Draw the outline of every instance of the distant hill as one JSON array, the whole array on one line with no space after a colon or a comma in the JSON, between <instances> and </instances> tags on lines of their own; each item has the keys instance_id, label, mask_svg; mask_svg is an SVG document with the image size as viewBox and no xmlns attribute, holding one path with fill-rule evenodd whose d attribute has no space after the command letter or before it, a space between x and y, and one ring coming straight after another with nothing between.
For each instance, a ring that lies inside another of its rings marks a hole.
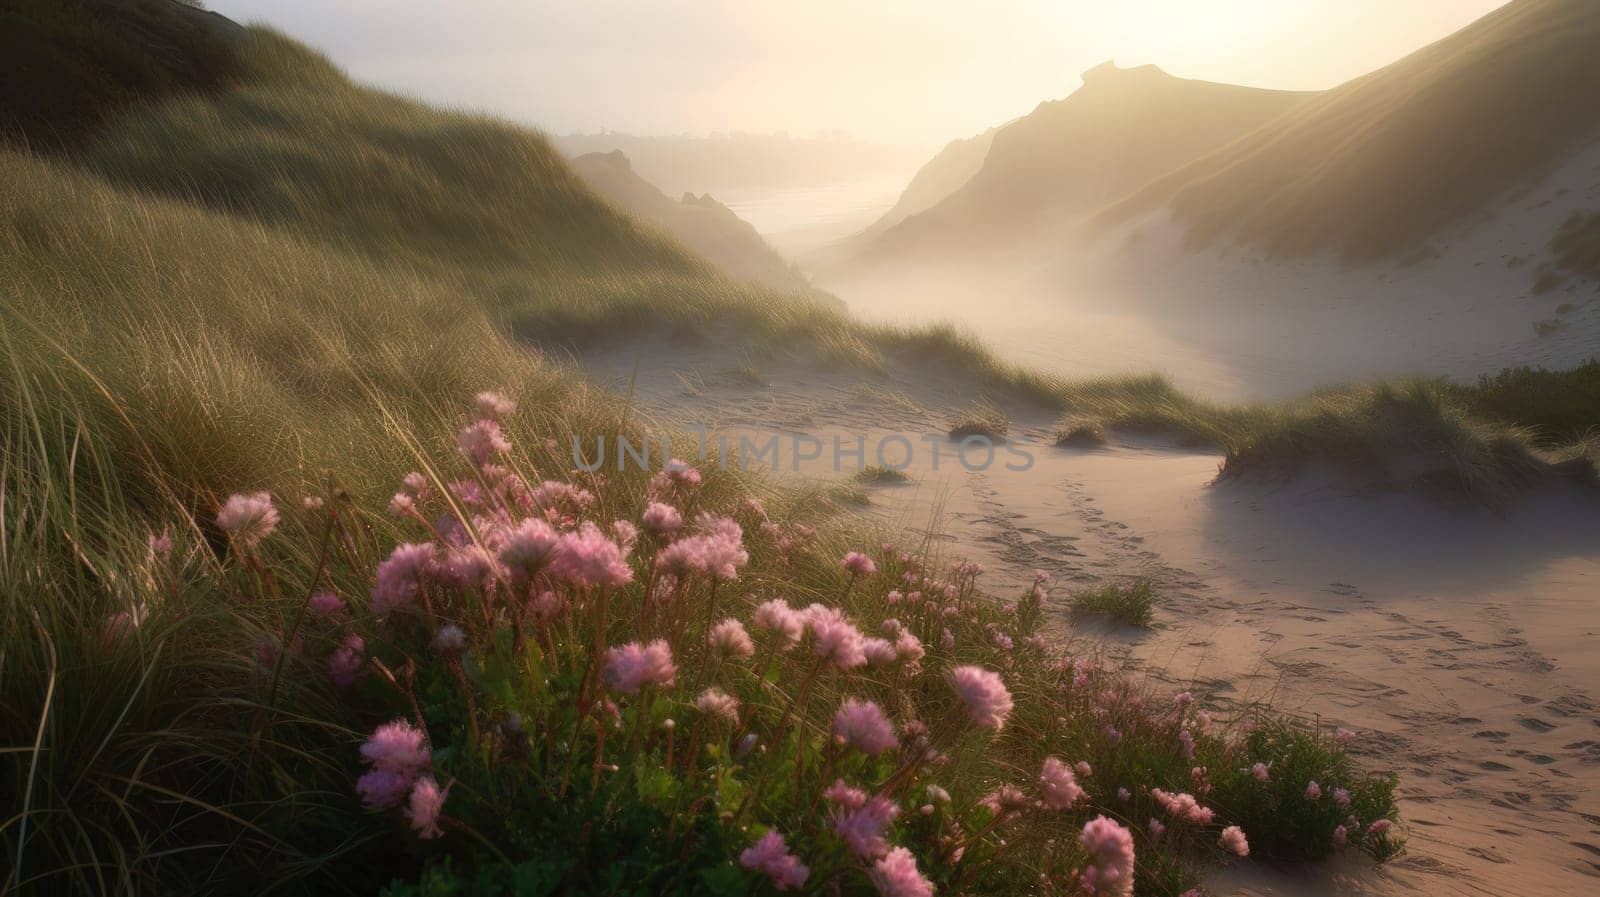
<instances>
[{"instance_id":1,"label":"distant hill","mask_svg":"<svg viewBox=\"0 0 1600 897\"><path fill-rule=\"evenodd\" d=\"M918 251L965 252L1050 233L1161 176L1252 131L1306 100L1307 94L1257 89L1176 78L1153 66L1124 69L1107 62L1084 73L1082 87L1062 100L1043 103L1032 113L998 130L979 170L967 182L937 204L889 228L862 248L861 260L882 261Z\"/></svg>"},{"instance_id":2,"label":"distant hill","mask_svg":"<svg viewBox=\"0 0 1600 897\"><path fill-rule=\"evenodd\" d=\"M917 171L893 207L864 231L861 236L868 237L878 234L911 216L934 206L961 188L981 170L999 127L995 127L973 137L952 141Z\"/></svg>"},{"instance_id":3,"label":"distant hill","mask_svg":"<svg viewBox=\"0 0 1600 897\"><path fill-rule=\"evenodd\" d=\"M1368 259L1408 252L1441 227L1488 208L1494 199L1560 162L1569 152L1595 139L1600 121L1600 4L1591 0L1515 0L1462 30L1385 67L1304 102L1264 128L1161 179L1094 218L1101 229L1168 207L1193 244L1231 238L1285 257L1329 250L1347 259Z\"/></svg>"},{"instance_id":4,"label":"distant hill","mask_svg":"<svg viewBox=\"0 0 1600 897\"><path fill-rule=\"evenodd\" d=\"M571 160L572 166L591 188L624 211L678 239L683 245L704 257L734 279L760 283L782 290L808 290L806 279L767 244L754 227L709 195L686 194L676 201L635 173L626 155L617 149L608 153L590 153Z\"/></svg>"},{"instance_id":5,"label":"distant hill","mask_svg":"<svg viewBox=\"0 0 1600 897\"><path fill-rule=\"evenodd\" d=\"M641 177L670 195L707 192L726 198L735 192L819 188L849 181L902 177L914 168L923 151L913 147L869 143L840 134L813 137L739 132L719 133L706 136L649 136L610 131L601 133L560 135L549 139L568 157L621 150Z\"/></svg>"}]
</instances>

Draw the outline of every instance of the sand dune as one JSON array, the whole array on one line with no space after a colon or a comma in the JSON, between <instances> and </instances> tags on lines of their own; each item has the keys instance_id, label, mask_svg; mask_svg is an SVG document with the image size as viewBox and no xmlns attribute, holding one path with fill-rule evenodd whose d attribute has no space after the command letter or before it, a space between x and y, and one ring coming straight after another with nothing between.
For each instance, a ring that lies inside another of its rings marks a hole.
<instances>
[{"instance_id":1,"label":"sand dune","mask_svg":"<svg viewBox=\"0 0 1600 897\"><path fill-rule=\"evenodd\" d=\"M927 254L970 253L1049 232L1258 127L1301 102L1306 95L1175 78L1153 66L1122 69L1109 62L1083 73L1083 86L1062 100L1043 103L1032 113L997 130L981 167L968 181L937 204L859 242L855 265L913 264Z\"/></svg>"},{"instance_id":2,"label":"sand dune","mask_svg":"<svg viewBox=\"0 0 1600 897\"><path fill-rule=\"evenodd\" d=\"M1595 137L1600 109L1600 6L1586 0L1516 0L1450 37L1300 105L1257 132L1158 181L1096 217L1102 227L1167 204L1197 243L1232 237L1287 256L1329 250L1354 259L1406 253L1462 217L1496 205L1517 184L1559 162L1565 154Z\"/></svg>"}]
</instances>

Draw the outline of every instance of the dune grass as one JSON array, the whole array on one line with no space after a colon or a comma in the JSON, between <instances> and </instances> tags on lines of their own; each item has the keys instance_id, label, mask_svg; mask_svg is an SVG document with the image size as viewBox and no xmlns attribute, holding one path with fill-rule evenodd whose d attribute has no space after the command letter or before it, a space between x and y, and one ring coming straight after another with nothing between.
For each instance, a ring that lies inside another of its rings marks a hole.
<instances>
[{"instance_id":1,"label":"dune grass","mask_svg":"<svg viewBox=\"0 0 1600 897\"><path fill-rule=\"evenodd\" d=\"M1105 616L1125 625L1147 628L1152 624L1154 607L1158 602L1152 582L1145 577L1125 585L1110 584L1077 592L1070 598L1069 607L1074 617L1089 616Z\"/></svg>"},{"instance_id":2,"label":"dune grass","mask_svg":"<svg viewBox=\"0 0 1600 897\"><path fill-rule=\"evenodd\" d=\"M856 482L866 485L896 485L908 482L908 477L899 470L880 465L870 465L854 474L853 478Z\"/></svg>"},{"instance_id":3,"label":"dune grass","mask_svg":"<svg viewBox=\"0 0 1600 897\"><path fill-rule=\"evenodd\" d=\"M1009 431L1009 420L1004 411L988 401L981 400L959 410L949 431L949 436L955 440L971 436L979 436L994 440L1003 440Z\"/></svg>"}]
</instances>

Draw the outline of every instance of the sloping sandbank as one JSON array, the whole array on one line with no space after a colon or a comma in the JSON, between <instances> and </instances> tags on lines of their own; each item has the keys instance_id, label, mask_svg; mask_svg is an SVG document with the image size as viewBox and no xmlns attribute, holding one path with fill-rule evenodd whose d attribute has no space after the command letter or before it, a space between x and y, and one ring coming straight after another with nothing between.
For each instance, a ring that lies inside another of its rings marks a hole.
<instances>
[{"instance_id":1,"label":"sloping sandbank","mask_svg":"<svg viewBox=\"0 0 1600 897\"><path fill-rule=\"evenodd\" d=\"M1363 492L1316 472L1283 482L1214 482L1220 457L1159 442L1119 439L1087 451L1052 446L1049 412L1006 403L1012 448L1031 454L1031 467L1003 447L986 467L981 450L968 449L972 471L958 461L960 444L945 435L963 404L984 397L957 377L930 367L866 383L848 371L770 362L764 367L717 352L664 344L588 354L584 365L601 380L632 389L638 414L698 424L727 438L730 463L737 463L741 435L756 449L778 436L778 453L749 463L834 483L833 500L847 505L866 495L861 512L889 527L948 541L953 550L986 564L989 591L1003 595L1024 586L1037 568L1055 576L1056 630L1088 651L1119 654L1163 681L1190 683L1216 710L1264 699L1357 731L1356 749L1375 766L1399 771L1410 852L1382 869L1356 862L1282 868L1242 862L1213 883L1219 892L1262 895L1582 893L1600 878L1600 721L1593 684L1600 681L1600 502L1582 491L1536 492L1503 517L1410 494ZM1151 578L1163 600L1151 631L1070 622L1064 602L1080 586L1137 575ZM905 455L897 436L913 446L904 484L856 486L851 475L883 445L892 466ZM820 456L795 464L795 439L819 439ZM832 453L835 436L847 450L865 441L865 458Z\"/></svg>"}]
</instances>

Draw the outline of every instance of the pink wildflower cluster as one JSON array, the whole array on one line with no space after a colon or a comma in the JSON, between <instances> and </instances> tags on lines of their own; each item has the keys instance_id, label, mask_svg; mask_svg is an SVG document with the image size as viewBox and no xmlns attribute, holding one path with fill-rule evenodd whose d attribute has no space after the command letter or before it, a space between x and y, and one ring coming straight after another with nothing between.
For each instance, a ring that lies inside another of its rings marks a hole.
<instances>
[{"instance_id":1,"label":"pink wildflower cluster","mask_svg":"<svg viewBox=\"0 0 1600 897\"><path fill-rule=\"evenodd\" d=\"M898 742L892 724L875 702L846 698L841 708L835 715L833 729L835 737L843 744L870 755L878 755L897 746Z\"/></svg>"},{"instance_id":2,"label":"pink wildflower cluster","mask_svg":"<svg viewBox=\"0 0 1600 897\"><path fill-rule=\"evenodd\" d=\"M702 515L697 524L697 534L685 537L664 547L656 556L656 565L660 569L680 574L696 574L730 582L738 576L737 569L748 563L749 557L743 545L743 535L741 526L731 518Z\"/></svg>"},{"instance_id":3,"label":"pink wildflower cluster","mask_svg":"<svg viewBox=\"0 0 1600 897\"><path fill-rule=\"evenodd\" d=\"M709 687L696 698L695 707L702 713L734 725L739 723L739 700L715 687Z\"/></svg>"},{"instance_id":4,"label":"pink wildflower cluster","mask_svg":"<svg viewBox=\"0 0 1600 897\"><path fill-rule=\"evenodd\" d=\"M1068 810L1087 795L1078 783L1072 768L1058 758L1051 756L1045 758L1040 776L1043 803L1046 808L1053 810Z\"/></svg>"},{"instance_id":5,"label":"pink wildflower cluster","mask_svg":"<svg viewBox=\"0 0 1600 897\"><path fill-rule=\"evenodd\" d=\"M671 536L682 526L683 520L681 513L673 506L660 502L650 502L641 519L641 523L646 531L656 536Z\"/></svg>"},{"instance_id":6,"label":"pink wildflower cluster","mask_svg":"<svg viewBox=\"0 0 1600 897\"><path fill-rule=\"evenodd\" d=\"M888 828L900 814L900 808L885 796L875 795L854 807L846 806L837 811L833 820L834 830L856 855L864 859L873 859L884 855L890 850L885 835Z\"/></svg>"},{"instance_id":7,"label":"pink wildflower cluster","mask_svg":"<svg viewBox=\"0 0 1600 897\"><path fill-rule=\"evenodd\" d=\"M437 825L438 816L449 789L440 789L435 780L424 772L431 763L426 734L406 720L401 719L379 726L361 747L360 754L371 769L357 780L356 789L368 810L380 810L398 807L409 793L409 804L406 814L420 838L434 838L442 834Z\"/></svg>"},{"instance_id":8,"label":"pink wildflower cluster","mask_svg":"<svg viewBox=\"0 0 1600 897\"><path fill-rule=\"evenodd\" d=\"M961 666L952 671L952 682L970 717L977 725L998 730L1002 728L1007 717L1013 708L1012 696L998 673L975 666Z\"/></svg>"},{"instance_id":9,"label":"pink wildflower cluster","mask_svg":"<svg viewBox=\"0 0 1600 897\"><path fill-rule=\"evenodd\" d=\"M768 877L776 890L785 891L803 887L809 876L809 869L795 856L789 853L783 836L775 830L770 830L751 847L744 850L740 855L740 864L747 869L760 872Z\"/></svg>"},{"instance_id":10,"label":"pink wildflower cluster","mask_svg":"<svg viewBox=\"0 0 1600 897\"><path fill-rule=\"evenodd\" d=\"M549 569L550 576L579 588L612 587L624 585L633 580L633 569L625 562L625 553L621 546L603 533L594 522L585 521L577 531L564 533L559 538Z\"/></svg>"},{"instance_id":11,"label":"pink wildflower cluster","mask_svg":"<svg viewBox=\"0 0 1600 897\"><path fill-rule=\"evenodd\" d=\"M629 694L636 692L645 685L669 686L673 684L678 668L673 664L671 651L665 639L657 639L644 646L637 641L610 648L607 653L604 675L607 686L620 693Z\"/></svg>"},{"instance_id":12,"label":"pink wildflower cluster","mask_svg":"<svg viewBox=\"0 0 1600 897\"><path fill-rule=\"evenodd\" d=\"M770 599L757 607L752 617L752 623L756 628L774 633L783 643L782 647L786 648L798 642L802 637L806 623L806 618L804 614L793 609L781 599Z\"/></svg>"},{"instance_id":13,"label":"pink wildflower cluster","mask_svg":"<svg viewBox=\"0 0 1600 897\"><path fill-rule=\"evenodd\" d=\"M867 555L860 552L852 551L845 554L840 565L853 576L869 576L876 572L876 566L873 560Z\"/></svg>"},{"instance_id":14,"label":"pink wildflower cluster","mask_svg":"<svg viewBox=\"0 0 1600 897\"><path fill-rule=\"evenodd\" d=\"M840 669L847 670L865 665L867 661L863 635L844 615L842 611L817 604L811 604L804 613L804 619L811 636L813 649L820 658Z\"/></svg>"},{"instance_id":15,"label":"pink wildflower cluster","mask_svg":"<svg viewBox=\"0 0 1600 897\"><path fill-rule=\"evenodd\" d=\"M495 456L508 452L512 446L502 433L499 423L490 419L480 419L462 430L458 439L458 445L461 452L474 466L483 467Z\"/></svg>"},{"instance_id":16,"label":"pink wildflower cluster","mask_svg":"<svg viewBox=\"0 0 1600 897\"><path fill-rule=\"evenodd\" d=\"M1150 792L1153 799L1174 819L1200 825L1209 825L1214 819L1214 811L1199 804L1196 798L1188 793L1171 793L1158 788L1152 788Z\"/></svg>"},{"instance_id":17,"label":"pink wildflower cluster","mask_svg":"<svg viewBox=\"0 0 1600 897\"><path fill-rule=\"evenodd\" d=\"M876 861L868 875L883 897L932 897L934 890L932 883L918 871L914 855L905 847L895 847L884 856Z\"/></svg>"},{"instance_id":18,"label":"pink wildflower cluster","mask_svg":"<svg viewBox=\"0 0 1600 897\"><path fill-rule=\"evenodd\" d=\"M246 548L253 548L274 531L280 519L269 492L260 492L252 494L234 494L228 498L216 519L217 524L237 543Z\"/></svg>"},{"instance_id":19,"label":"pink wildflower cluster","mask_svg":"<svg viewBox=\"0 0 1600 897\"><path fill-rule=\"evenodd\" d=\"M712 627L708 634L708 644L715 650L729 656L747 658L754 655L754 643L744 626L737 618L727 618Z\"/></svg>"},{"instance_id":20,"label":"pink wildflower cluster","mask_svg":"<svg viewBox=\"0 0 1600 897\"><path fill-rule=\"evenodd\" d=\"M1102 815L1089 820L1084 826L1079 837L1080 842L1089 855L1089 864L1080 875L1080 884L1086 893L1100 897L1128 897L1133 893L1135 856L1132 835L1124 826Z\"/></svg>"},{"instance_id":21,"label":"pink wildflower cluster","mask_svg":"<svg viewBox=\"0 0 1600 897\"><path fill-rule=\"evenodd\" d=\"M381 618L409 607L416 598L436 556L436 547L429 543L402 543L394 548L389 557L378 566L372 597L372 609Z\"/></svg>"}]
</instances>

